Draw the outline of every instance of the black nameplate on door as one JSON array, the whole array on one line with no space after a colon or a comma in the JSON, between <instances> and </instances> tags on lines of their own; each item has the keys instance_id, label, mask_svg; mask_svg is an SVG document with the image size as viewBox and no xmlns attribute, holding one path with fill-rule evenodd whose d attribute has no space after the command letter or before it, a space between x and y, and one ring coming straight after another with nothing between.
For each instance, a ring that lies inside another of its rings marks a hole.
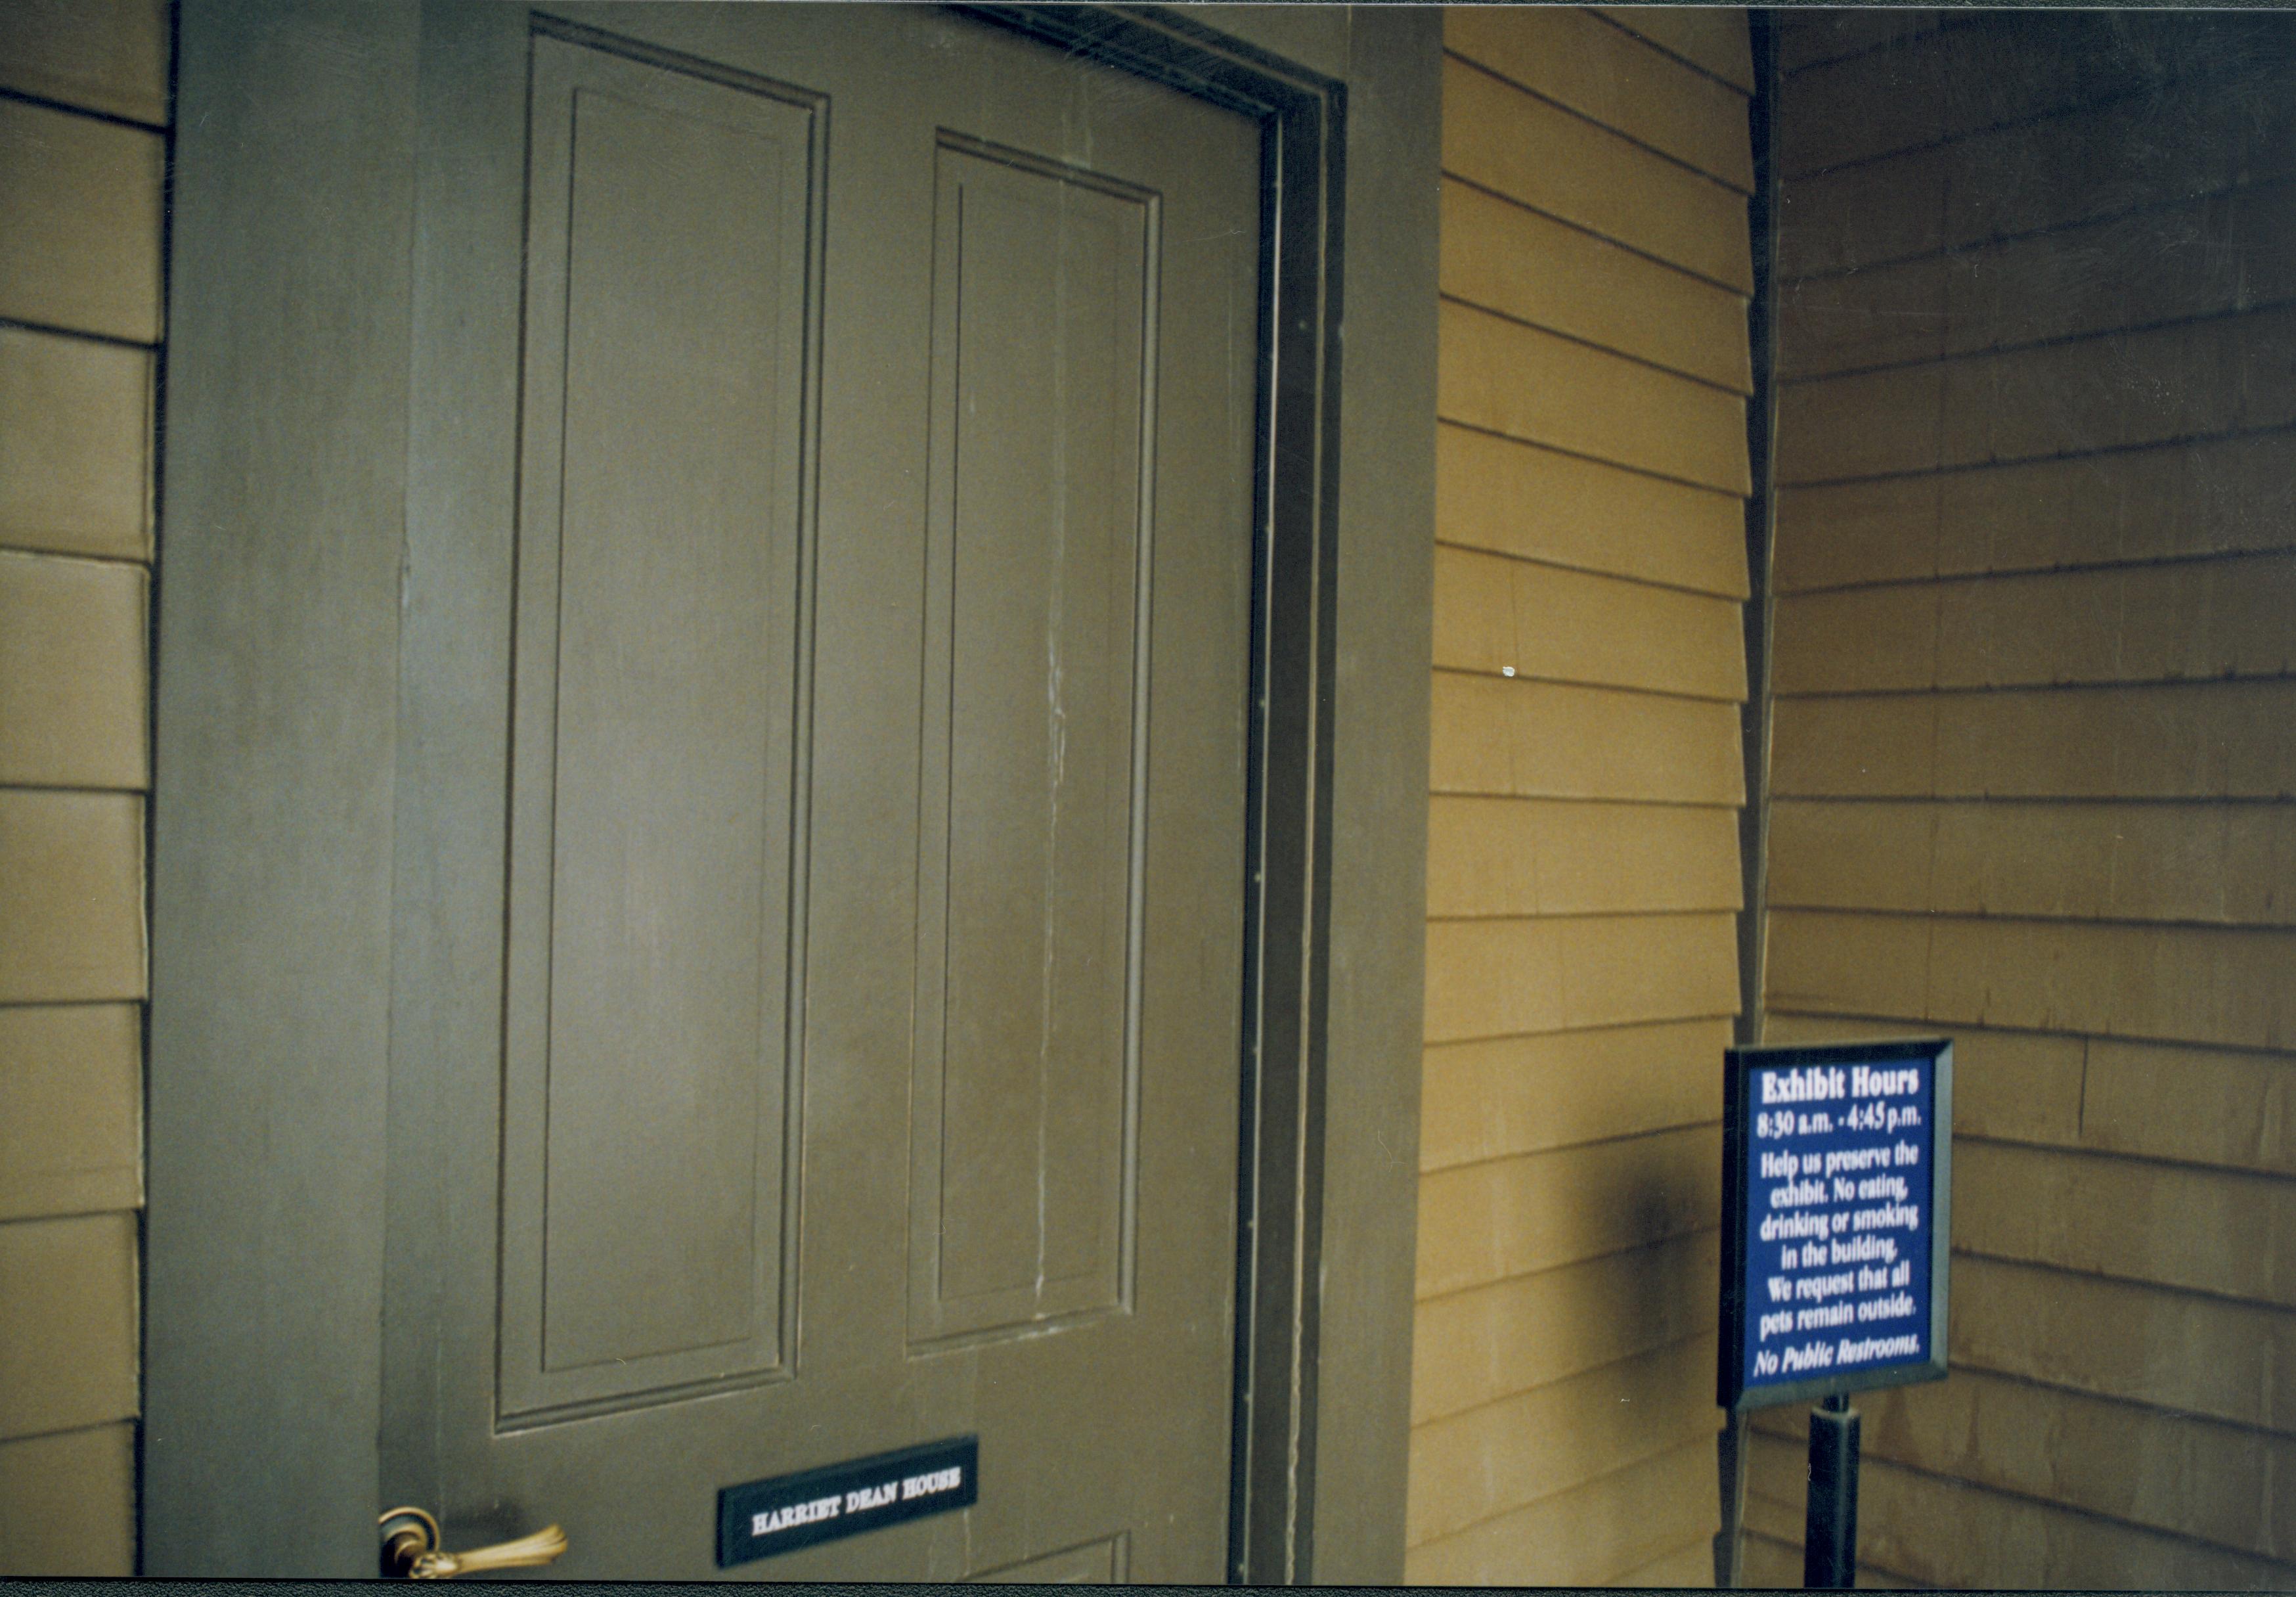
<instances>
[{"instance_id":1,"label":"black nameplate on door","mask_svg":"<svg viewBox=\"0 0 2296 1597\"><path fill-rule=\"evenodd\" d=\"M978 1436L967 1436L719 1490L717 1562L720 1568L972 1505L978 1498Z\"/></svg>"}]
</instances>

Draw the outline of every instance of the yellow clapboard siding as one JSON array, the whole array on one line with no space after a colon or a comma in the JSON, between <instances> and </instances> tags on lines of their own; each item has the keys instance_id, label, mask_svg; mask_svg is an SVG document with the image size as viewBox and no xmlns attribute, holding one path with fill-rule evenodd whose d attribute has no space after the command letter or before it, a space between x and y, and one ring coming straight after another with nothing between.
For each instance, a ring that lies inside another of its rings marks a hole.
<instances>
[{"instance_id":1,"label":"yellow clapboard siding","mask_svg":"<svg viewBox=\"0 0 2296 1597\"><path fill-rule=\"evenodd\" d=\"M138 1008L125 1004L0 1008L0 1221L133 1208L141 1205L141 1031Z\"/></svg>"},{"instance_id":2,"label":"yellow clapboard siding","mask_svg":"<svg viewBox=\"0 0 2296 1597\"><path fill-rule=\"evenodd\" d=\"M1743 397L1448 300L1441 307L1438 382L1440 418L1731 494L1749 491Z\"/></svg>"},{"instance_id":3,"label":"yellow clapboard siding","mask_svg":"<svg viewBox=\"0 0 2296 1597\"><path fill-rule=\"evenodd\" d=\"M1877 915L1780 910L1770 918L1768 989L1782 1007L1821 1012L1902 1015L1936 1023L2106 1033L2125 1038L2274 1050L2296 1047L2296 994L2284 977L2296 965L2296 934L2284 931Z\"/></svg>"},{"instance_id":4,"label":"yellow clapboard siding","mask_svg":"<svg viewBox=\"0 0 2296 1597\"><path fill-rule=\"evenodd\" d=\"M148 577L141 566L0 550L0 783L62 787L139 789L149 784L146 720Z\"/></svg>"},{"instance_id":5,"label":"yellow clapboard siding","mask_svg":"<svg viewBox=\"0 0 2296 1597\"><path fill-rule=\"evenodd\" d=\"M0 325L0 546L146 561L151 556L152 355L145 350Z\"/></svg>"},{"instance_id":6,"label":"yellow clapboard siding","mask_svg":"<svg viewBox=\"0 0 2296 1597\"><path fill-rule=\"evenodd\" d=\"M1435 918L1592 914L1738 909L1742 895L1735 811L1725 807L1587 803L1556 801L1439 796L1431 801L1428 868L1428 914Z\"/></svg>"},{"instance_id":7,"label":"yellow clapboard siding","mask_svg":"<svg viewBox=\"0 0 2296 1597\"><path fill-rule=\"evenodd\" d=\"M160 134L33 103L0 99L0 317L150 344L159 339L160 324L160 220L164 144Z\"/></svg>"},{"instance_id":8,"label":"yellow clapboard siding","mask_svg":"<svg viewBox=\"0 0 2296 1597\"><path fill-rule=\"evenodd\" d=\"M1789 76L1810 67L1890 45L1904 43L1939 28L1944 15L1937 10L1908 7L1845 7L1784 13L1779 31L1780 67Z\"/></svg>"},{"instance_id":9,"label":"yellow clapboard siding","mask_svg":"<svg viewBox=\"0 0 2296 1597\"><path fill-rule=\"evenodd\" d=\"M0 1363L0 1440L75 1428L131 1417L137 1409L136 1231L133 1215L111 1214L0 1223L0 1342L10 1353Z\"/></svg>"},{"instance_id":10,"label":"yellow clapboard siding","mask_svg":"<svg viewBox=\"0 0 2296 1597\"><path fill-rule=\"evenodd\" d=\"M1426 1050L1422 1096L1421 1168L1426 1170L1716 1120L1720 1113L1718 1063L1732 1037L1728 1018L1714 1017L1439 1044Z\"/></svg>"},{"instance_id":11,"label":"yellow clapboard siding","mask_svg":"<svg viewBox=\"0 0 2296 1597\"><path fill-rule=\"evenodd\" d=\"M2296 234L2296 185L2284 179L2258 186L2219 191L2171 204L1957 252L1949 273L1936 266L1946 292L1942 354L1959 354L2250 309L2285 300L2296 291L2296 253L2287 243Z\"/></svg>"},{"instance_id":12,"label":"yellow clapboard siding","mask_svg":"<svg viewBox=\"0 0 2296 1597\"><path fill-rule=\"evenodd\" d=\"M1750 95L1754 87L1750 45L1744 12L1733 9L1638 5L1594 8L1600 15Z\"/></svg>"},{"instance_id":13,"label":"yellow clapboard siding","mask_svg":"<svg viewBox=\"0 0 2296 1597\"><path fill-rule=\"evenodd\" d=\"M1713 1575L1711 1537L1702 1535L1643 1565L1620 1575L1613 1584L1624 1588L1671 1588L1710 1585Z\"/></svg>"},{"instance_id":14,"label":"yellow clapboard siding","mask_svg":"<svg viewBox=\"0 0 2296 1597\"><path fill-rule=\"evenodd\" d=\"M2208 1420L1964 1370L1944 1381L1861 1395L1864 1456L1951 1476L2027 1497L2053 1499L2085 1511L2261 1556L2285 1559L2296 1552L2296 1508L2276 1486L2296 1466L2296 1441ZM1758 1428L1794 1441L1802 1436L1800 1412L1786 1407L1761 1412Z\"/></svg>"},{"instance_id":15,"label":"yellow clapboard siding","mask_svg":"<svg viewBox=\"0 0 2296 1597\"><path fill-rule=\"evenodd\" d=\"M1412 1415L1414 1423L1457 1413L1712 1329L1718 1284L1718 1233L1703 1231L1647 1247L1564 1266L1428 1301L1418 1309L1413 1344Z\"/></svg>"},{"instance_id":16,"label":"yellow clapboard siding","mask_svg":"<svg viewBox=\"0 0 2296 1597\"><path fill-rule=\"evenodd\" d=\"M1826 485L1786 487L1776 493L1772 574L1775 592L1781 596L1851 584L1923 579L1939 575L1939 521L1947 479L1932 474ZM2093 457L2042 467L2008 468L2013 471L2079 469L2120 457Z\"/></svg>"},{"instance_id":17,"label":"yellow clapboard siding","mask_svg":"<svg viewBox=\"0 0 2296 1597\"><path fill-rule=\"evenodd\" d=\"M1438 671L1432 684L1431 780L1434 792L1735 805L1743 801L1743 767L1735 704L1642 693Z\"/></svg>"},{"instance_id":18,"label":"yellow clapboard siding","mask_svg":"<svg viewBox=\"0 0 2296 1597\"><path fill-rule=\"evenodd\" d=\"M2114 23L2076 11L2033 20L2013 13L1972 13L1954 26L1907 38L1896 48L1863 54L1797 72L1792 85L1796 114L1781 119L1781 170L1789 180L1823 168L1874 158L2006 123L2023 121L2112 98L2143 86L2153 62L2139 50L2115 47ZM2000 70L2004 60L2015 60L2017 70Z\"/></svg>"},{"instance_id":19,"label":"yellow clapboard siding","mask_svg":"<svg viewBox=\"0 0 2296 1597\"><path fill-rule=\"evenodd\" d=\"M2296 417L2296 309L2278 309L1907 367L1787 383L1780 390L1780 482L1793 484L2057 457L2284 426Z\"/></svg>"},{"instance_id":20,"label":"yellow clapboard siding","mask_svg":"<svg viewBox=\"0 0 2296 1597\"><path fill-rule=\"evenodd\" d=\"M1788 486L1892 473L1932 471L1943 464L1939 449L1948 371L1935 364L1780 384L1776 471L1780 483Z\"/></svg>"},{"instance_id":21,"label":"yellow clapboard siding","mask_svg":"<svg viewBox=\"0 0 2296 1597\"><path fill-rule=\"evenodd\" d=\"M1779 800L1771 811L1768 900L1775 906L2128 921L2215 922L2248 926L2296 926L2296 808L2267 805L1809 802Z\"/></svg>"},{"instance_id":22,"label":"yellow clapboard siding","mask_svg":"<svg viewBox=\"0 0 2296 1597\"><path fill-rule=\"evenodd\" d=\"M1933 256L1842 276L1805 279L1781 285L1779 296L1779 351L1775 376L1784 382L1942 357L1947 344L1948 280L1956 276L1943 258Z\"/></svg>"},{"instance_id":23,"label":"yellow clapboard siding","mask_svg":"<svg viewBox=\"0 0 2296 1597\"><path fill-rule=\"evenodd\" d=\"M2086 1039L2061 1033L2023 1033L1956 1025L1951 1033L1956 1053L1954 1118L1956 1136L1979 1136L2070 1146L2084 1146ZM1856 1018L1807 1015L1778 1008L1767 1014L1764 1039L1767 1043L1866 1041L1934 1033L1939 1029L1917 1018Z\"/></svg>"},{"instance_id":24,"label":"yellow clapboard siding","mask_svg":"<svg viewBox=\"0 0 2296 1597\"><path fill-rule=\"evenodd\" d=\"M144 992L143 800L134 794L0 789L0 1003L53 1002L140 999Z\"/></svg>"},{"instance_id":25,"label":"yellow clapboard siding","mask_svg":"<svg viewBox=\"0 0 2296 1597\"><path fill-rule=\"evenodd\" d=\"M1444 542L1738 599L1748 595L1742 502L1734 497L1446 424L1437 431L1437 528Z\"/></svg>"},{"instance_id":26,"label":"yellow clapboard siding","mask_svg":"<svg viewBox=\"0 0 2296 1597\"><path fill-rule=\"evenodd\" d=\"M0 1576L132 1576L136 1573L135 1521L135 1426L117 1423L0 1443Z\"/></svg>"},{"instance_id":27,"label":"yellow clapboard siding","mask_svg":"<svg viewBox=\"0 0 2296 1597\"><path fill-rule=\"evenodd\" d=\"M2288 493L2296 476L2296 452L2287 433L2154 447L2124 453L1953 473L1938 479L1934 569L1941 576L2037 570L2051 566L2259 552L2296 547L2296 530L2280 517L2257 515L2255 506Z\"/></svg>"},{"instance_id":28,"label":"yellow clapboard siding","mask_svg":"<svg viewBox=\"0 0 2296 1597\"><path fill-rule=\"evenodd\" d=\"M0 0L0 87L77 107L157 126L167 121L169 54L168 4L161 0Z\"/></svg>"},{"instance_id":29,"label":"yellow clapboard siding","mask_svg":"<svg viewBox=\"0 0 2296 1597\"><path fill-rule=\"evenodd\" d=\"M1406 1537L1417 1543L1436 1540L1702 1436L1710 1438L1716 1428L1712 1388L1716 1356L1712 1330L1463 1412L1415 1426L1410 1434Z\"/></svg>"},{"instance_id":30,"label":"yellow clapboard siding","mask_svg":"<svg viewBox=\"0 0 2296 1597\"><path fill-rule=\"evenodd\" d=\"M2289 674L2296 665L2296 555L2283 552L2188 563L1989 577L1784 597L1777 604L1775 690L1781 694L2118 683Z\"/></svg>"},{"instance_id":31,"label":"yellow clapboard siding","mask_svg":"<svg viewBox=\"0 0 2296 1597\"><path fill-rule=\"evenodd\" d=\"M2171 1167L2074 1151L2014 1147L1972 1140L1956 1149L1954 1172L1954 1245L1993 1256L2153 1283L2286 1308L2296 1305L2296 1186L2273 1177Z\"/></svg>"},{"instance_id":32,"label":"yellow clapboard siding","mask_svg":"<svg viewBox=\"0 0 2296 1597\"><path fill-rule=\"evenodd\" d=\"M2276 180L2296 173L2296 110L2288 95L2286 62L2263 56L2246 62L2231 51L2219 64L2232 69L2215 83L2147 96L2143 116L2133 116L2128 103L2103 103L2061 116L1958 140L1930 153L1942 192L1921 191L1924 202L1937 203L1944 246L1956 247L2131 211L2233 186Z\"/></svg>"},{"instance_id":33,"label":"yellow clapboard siding","mask_svg":"<svg viewBox=\"0 0 2296 1597\"><path fill-rule=\"evenodd\" d=\"M1428 926L1425 1040L1434 1042L1636 1023L1730 1015L1738 1004L1734 918L1724 912L1668 915L1438 921Z\"/></svg>"},{"instance_id":34,"label":"yellow clapboard siding","mask_svg":"<svg viewBox=\"0 0 2296 1597\"><path fill-rule=\"evenodd\" d=\"M2134 799L2278 799L2296 794L2296 745L2277 734L2296 714L2296 680L2266 679L2219 683L1778 700L1773 742L1773 790L1779 797L1901 796Z\"/></svg>"},{"instance_id":35,"label":"yellow clapboard siding","mask_svg":"<svg viewBox=\"0 0 2296 1597\"><path fill-rule=\"evenodd\" d=\"M1742 293L1751 291L1745 196L1456 58L1446 58L1443 71L1443 171Z\"/></svg>"},{"instance_id":36,"label":"yellow clapboard siding","mask_svg":"<svg viewBox=\"0 0 2296 1597\"><path fill-rule=\"evenodd\" d=\"M2296 1568L1900 1468L1875 1459L1862 1469L1858 1553L1924 1582L1947 1586L2095 1588L2129 1586L2159 1590L2278 1588L2296 1580ZM1772 1535L1799 1531L1800 1484L1807 1464L1803 1446L1758 1432L1750 1440L1751 1478L1762 1502L1761 1519ZM1750 1499L1749 1523L1758 1511Z\"/></svg>"},{"instance_id":37,"label":"yellow clapboard siding","mask_svg":"<svg viewBox=\"0 0 2296 1597\"><path fill-rule=\"evenodd\" d=\"M1736 601L1464 549L1439 546L1435 556L1433 660L1438 667L1547 680L1620 687L1736 702L1744 698L1743 630Z\"/></svg>"},{"instance_id":38,"label":"yellow clapboard siding","mask_svg":"<svg viewBox=\"0 0 2296 1597\"><path fill-rule=\"evenodd\" d=\"M1946 247L1948 173L1959 145L1928 148L1799 179L1781 198L1787 209L1776 238L1777 270L1782 283L1932 255Z\"/></svg>"},{"instance_id":39,"label":"yellow clapboard siding","mask_svg":"<svg viewBox=\"0 0 2296 1597\"><path fill-rule=\"evenodd\" d=\"M1444 13L1444 45L1451 53L1748 193L1752 181L1747 91L1704 75L1586 11L1564 6L1509 7L1457 4Z\"/></svg>"},{"instance_id":40,"label":"yellow clapboard siding","mask_svg":"<svg viewBox=\"0 0 2296 1597\"><path fill-rule=\"evenodd\" d=\"M2212 1050L2099 1038L2087 1043L2080 1132L2084 1145L2103 1149L2296 1176L2296 1059L2286 1055Z\"/></svg>"},{"instance_id":41,"label":"yellow clapboard siding","mask_svg":"<svg viewBox=\"0 0 2296 1597\"><path fill-rule=\"evenodd\" d=\"M1745 297L1479 189L1447 178L1441 191L1441 288L1447 296L1745 393L1751 390Z\"/></svg>"},{"instance_id":42,"label":"yellow clapboard siding","mask_svg":"<svg viewBox=\"0 0 2296 1597\"><path fill-rule=\"evenodd\" d=\"M1430 1298L1710 1230L1718 1222L1720 1132L1710 1124L1432 1173L1420 1180L1418 1296Z\"/></svg>"},{"instance_id":43,"label":"yellow clapboard siding","mask_svg":"<svg viewBox=\"0 0 2296 1597\"><path fill-rule=\"evenodd\" d=\"M1965 1255L1954 1264L1952 1362L2065 1387L2287 1434L2296 1434L2296 1319L2280 1310L2133 1283Z\"/></svg>"},{"instance_id":44,"label":"yellow clapboard siding","mask_svg":"<svg viewBox=\"0 0 2296 1597\"><path fill-rule=\"evenodd\" d=\"M1408 1584L1451 1585L1592 1585L1612 1580L1661 1550L1713 1532L1717 1525L1715 1445L1710 1437L1702 1437L1609 1476L1601 1477L1448 1537L1412 1546L1406 1554L1405 1578Z\"/></svg>"}]
</instances>

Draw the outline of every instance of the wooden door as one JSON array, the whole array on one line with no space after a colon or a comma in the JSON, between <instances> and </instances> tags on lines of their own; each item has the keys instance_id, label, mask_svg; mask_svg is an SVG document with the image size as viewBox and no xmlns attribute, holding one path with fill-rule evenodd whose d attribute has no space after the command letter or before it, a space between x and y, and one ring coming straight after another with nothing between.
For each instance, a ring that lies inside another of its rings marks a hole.
<instances>
[{"instance_id":1,"label":"wooden door","mask_svg":"<svg viewBox=\"0 0 2296 1597\"><path fill-rule=\"evenodd\" d=\"M564 1525L563 1577L715 1576L720 1490L946 1438L979 1437L977 1502L726 1570L747 1577L1219 1580L1227 1537L1261 136L1250 120L988 27L914 6L438 6L425 13L406 638L394 970L383 1495L438 1511L451 1548Z\"/></svg>"}]
</instances>

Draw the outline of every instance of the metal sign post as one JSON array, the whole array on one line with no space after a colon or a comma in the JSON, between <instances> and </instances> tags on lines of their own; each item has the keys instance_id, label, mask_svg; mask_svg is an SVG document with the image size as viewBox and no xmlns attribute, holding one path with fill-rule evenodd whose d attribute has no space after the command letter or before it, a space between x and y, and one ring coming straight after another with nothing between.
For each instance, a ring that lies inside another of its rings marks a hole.
<instances>
[{"instance_id":1,"label":"metal sign post","mask_svg":"<svg viewBox=\"0 0 2296 1597\"><path fill-rule=\"evenodd\" d=\"M1851 1392L1944 1378L1947 1372L1952 1077L1951 1042L1938 1038L1851 1044L1731 1049L1726 1052L1719 1402L1736 1420L1752 1408L1812 1399L1804 1585L1813 1588L1848 1588L1855 1576L1859 1418L1848 1401Z\"/></svg>"}]
</instances>

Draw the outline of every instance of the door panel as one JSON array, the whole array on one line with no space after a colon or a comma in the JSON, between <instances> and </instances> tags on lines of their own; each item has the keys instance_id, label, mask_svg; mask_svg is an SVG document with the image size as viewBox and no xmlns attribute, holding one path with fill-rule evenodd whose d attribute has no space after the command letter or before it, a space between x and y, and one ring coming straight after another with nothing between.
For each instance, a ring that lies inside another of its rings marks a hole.
<instances>
[{"instance_id":1,"label":"door panel","mask_svg":"<svg viewBox=\"0 0 2296 1597\"><path fill-rule=\"evenodd\" d=\"M404 875L395 1049L384 1495L439 1509L452 1547L562 1522L572 1544L554 1576L710 1578L719 1488L964 1434L980 1437L977 1504L726 1571L772 1579L958 1578L996 1570L1168 1581L1219 1580L1227 1530L1259 259L1259 128L1245 118L920 6L570 5L545 15L443 1L425 12L424 288L415 473L459 485L439 524L410 530L409 602L437 659L488 663L501 722L450 745L409 732L423 784L408 833L455 837L457 868ZM422 663L408 673L404 725L484 725L468 674Z\"/></svg>"},{"instance_id":2,"label":"door panel","mask_svg":"<svg viewBox=\"0 0 2296 1597\"><path fill-rule=\"evenodd\" d=\"M998 152L942 144L938 152L933 258L931 514L926 613L916 1106L913 1130L911 1329L917 1341L1020 1329L1066 1315L1117 1308L1126 1295L1136 1040L1134 1016L1146 631L1138 615L1149 547L1143 461L1152 451L1155 197Z\"/></svg>"},{"instance_id":3,"label":"door panel","mask_svg":"<svg viewBox=\"0 0 2296 1597\"><path fill-rule=\"evenodd\" d=\"M535 40L529 176L508 934L502 1408L508 1414L653 1394L685 1382L771 1372L785 1362L790 983L791 811L809 160L814 109L545 37Z\"/></svg>"}]
</instances>

